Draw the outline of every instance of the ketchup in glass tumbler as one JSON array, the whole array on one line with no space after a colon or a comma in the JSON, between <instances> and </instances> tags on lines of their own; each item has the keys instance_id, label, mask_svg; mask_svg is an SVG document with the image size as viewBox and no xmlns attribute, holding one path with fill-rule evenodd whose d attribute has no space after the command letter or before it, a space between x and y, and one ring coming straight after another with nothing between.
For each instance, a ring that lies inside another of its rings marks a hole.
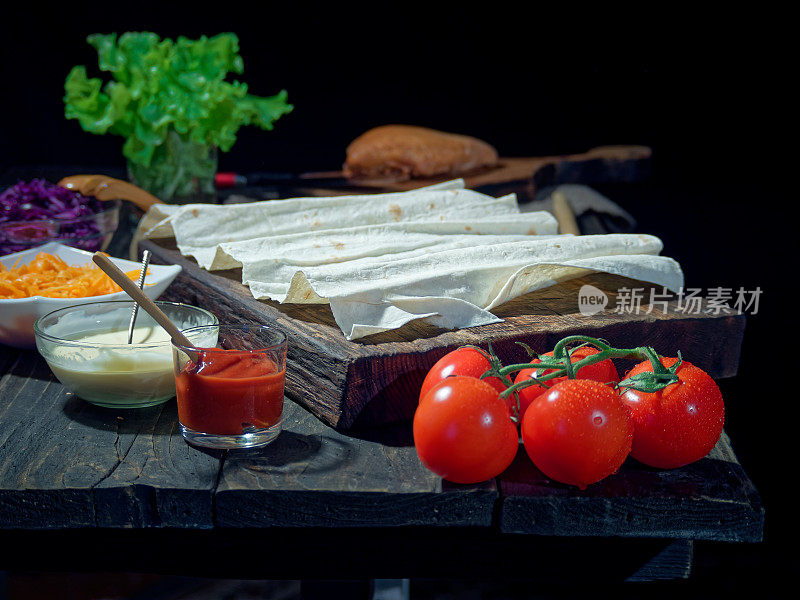
<instances>
[{"instance_id":1,"label":"ketchup in glass tumbler","mask_svg":"<svg viewBox=\"0 0 800 600\"><path fill-rule=\"evenodd\" d=\"M217 348L189 348L173 343L173 351L179 422L184 439L194 445L212 448L249 448L266 445L280 434L286 359L286 334L272 327L259 325L221 325L195 327L182 332L188 336L200 329L218 328Z\"/></svg>"}]
</instances>

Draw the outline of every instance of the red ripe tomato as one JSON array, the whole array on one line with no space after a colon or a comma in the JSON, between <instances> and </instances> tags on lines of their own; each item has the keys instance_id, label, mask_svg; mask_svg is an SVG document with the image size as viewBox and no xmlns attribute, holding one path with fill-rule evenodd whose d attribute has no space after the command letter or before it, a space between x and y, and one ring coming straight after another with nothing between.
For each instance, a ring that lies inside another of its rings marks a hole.
<instances>
[{"instance_id":1,"label":"red ripe tomato","mask_svg":"<svg viewBox=\"0 0 800 600\"><path fill-rule=\"evenodd\" d=\"M583 367L575 374L577 379L585 379L597 381L601 383L619 382L618 372L610 358L597 363ZM520 414L520 420L524 417L525 412L532 402L549 389L539 385L533 385L519 390ZM517 373L514 384L551 373L553 369L542 370L530 368L521 370ZM573 363L586 357L599 353L598 349L588 346L583 346L573 350L570 354ZM516 399L512 393L506 400L510 411L513 411L516 405ZM567 376L552 379L545 382L551 387L567 379ZM552 358L553 351L543 354ZM539 359L534 359L531 363L539 363Z\"/></svg>"},{"instance_id":2,"label":"red ripe tomato","mask_svg":"<svg viewBox=\"0 0 800 600\"><path fill-rule=\"evenodd\" d=\"M482 352L474 348L468 347L462 347L447 354L434 364L424 379L419 397L420 402L433 387L441 381L452 376L466 376L478 378L490 368L490 362ZM484 380L499 392L507 388L498 377L489 377Z\"/></svg>"},{"instance_id":3,"label":"red ripe tomato","mask_svg":"<svg viewBox=\"0 0 800 600\"><path fill-rule=\"evenodd\" d=\"M631 455L642 463L659 468L676 468L698 460L706 456L719 440L724 424L724 405L721 393L715 382L707 373L684 360L677 370L678 381L655 393L646 393L628 389L620 395L630 410L635 430ZM652 371L652 365L648 360L633 368L626 377L645 371ZM676 363L677 358L662 358L662 364L669 367Z\"/></svg>"},{"instance_id":4,"label":"red ripe tomato","mask_svg":"<svg viewBox=\"0 0 800 600\"><path fill-rule=\"evenodd\" d=\"M519 439L516 427L510 419L505 403L501 400L496 389L483 381L470 377L457 376L448 378L432 388L420 404L414 416L413 427L414 440L419 458L426 467L443 478L456 483L476 483L495 477L505 470L512 462L517 452Z\"/></svg>"},{"instance_id":5,"label":"red ripe tomato","mask_svg":"<svg viewBox=\"0 0 800 600\"><path fill-rule=\"evenodd\" d=\"M522 437L526 451L534 463L542 472L553 480L577 486L582 489L616 472L629 454L633 436L633 425L628 411L617 393L610 387L592 380L567 379L553 387L536 402L529 407L522 422Z\"/></svg>"}]
</instances>

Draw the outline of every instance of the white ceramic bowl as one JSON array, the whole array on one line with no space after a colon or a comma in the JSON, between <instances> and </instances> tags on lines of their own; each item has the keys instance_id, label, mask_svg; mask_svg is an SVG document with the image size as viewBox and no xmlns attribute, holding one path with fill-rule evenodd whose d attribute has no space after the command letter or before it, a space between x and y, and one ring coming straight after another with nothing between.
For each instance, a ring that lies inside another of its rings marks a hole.
<instances>
[{"instance_id":1,"label":"white ceramic bowl","mask_svg":"<svg viewBox=\"0 0 800 600\"><path fill-rule=\"evenodd\" d=\"M73 299L51 298L36 296L18 299L0 299L0 343L21 348L33 348L35 344L33 325L37 319L55 310L75 305L101 301L128 300L128 296L124 291L111 294ZM36 255L41 252L57 255L70 265L87 264L91 262L92 253L63 245L55 241L36 248L0 257L0 262L9 269L19 260L19 264L26 264L33 261ZM158 298L181 271L181 267L177 265L164 266L151 264L144 291L146 295L152 299ZM141 265L134 261L110 258L123 271L138 270Z\"/></svg>"},{"instance_id":2,"label":"white ceramic bowl","mask_svg":"<svg viewBox=\"0 0 800 600\"><path fill-rule=\"evenodd\" d=\"M140 408L159 404L175 396L175 380L172 345L165 331L144 310L139 310L136 327L140 335L136 336L136 342L130 345L106 338L108 332L122 333L125 340L133 305L132 301L103 301L72 306L57 310L37 320L34 326L37 348L61 383L71 392L91 403L110 408ZM200 347L213 347L217 345L218 318L210 312L190 305L157 301L157 305L179 329L189 329L186 335L193 344Z\"/></svg>"}]
</instances>

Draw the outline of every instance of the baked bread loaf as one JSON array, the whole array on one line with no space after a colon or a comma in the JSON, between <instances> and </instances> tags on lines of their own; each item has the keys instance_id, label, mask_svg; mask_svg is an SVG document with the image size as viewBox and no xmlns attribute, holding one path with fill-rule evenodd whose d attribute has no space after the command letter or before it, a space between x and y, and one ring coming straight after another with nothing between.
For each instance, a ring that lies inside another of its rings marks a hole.
<instances>
[{"instance_id":1,"label":"baked bread loaf","mask_svg":"<svg viewBox=\"0 0 800 600\"><path fill-rule=\"evenodd\" d=\"M403 125L386 125L369 130L351 142L346 151L346 161L343 168L344 175L350 179L390 179L394 181L449 175L458 175L496 165L498 158L496 150L489 144L473 137L448 133L422 127Z\"/></svg>"}]
</instances>

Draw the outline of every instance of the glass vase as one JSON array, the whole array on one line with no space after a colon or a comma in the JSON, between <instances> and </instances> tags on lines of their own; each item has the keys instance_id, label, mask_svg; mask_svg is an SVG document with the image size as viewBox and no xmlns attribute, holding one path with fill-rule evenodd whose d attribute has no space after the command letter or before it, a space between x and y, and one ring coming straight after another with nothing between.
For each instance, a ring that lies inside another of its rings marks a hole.
<instances>
[{"instance_id":1,"label":"glass vase","mask_svg":"<svg viewBox=\"0 0 800 600\"><path fill-rule=\"evenodd\" d=\"M217 169L217 149L213 147L182 138L176 131L169 131L165 143L157 147L153 155L149 167L128 161L128 175L131 182L144 189L165 202L181 204L190 203L213 203L217 201L214 180Z\"/></svg>"}]
</instances>

